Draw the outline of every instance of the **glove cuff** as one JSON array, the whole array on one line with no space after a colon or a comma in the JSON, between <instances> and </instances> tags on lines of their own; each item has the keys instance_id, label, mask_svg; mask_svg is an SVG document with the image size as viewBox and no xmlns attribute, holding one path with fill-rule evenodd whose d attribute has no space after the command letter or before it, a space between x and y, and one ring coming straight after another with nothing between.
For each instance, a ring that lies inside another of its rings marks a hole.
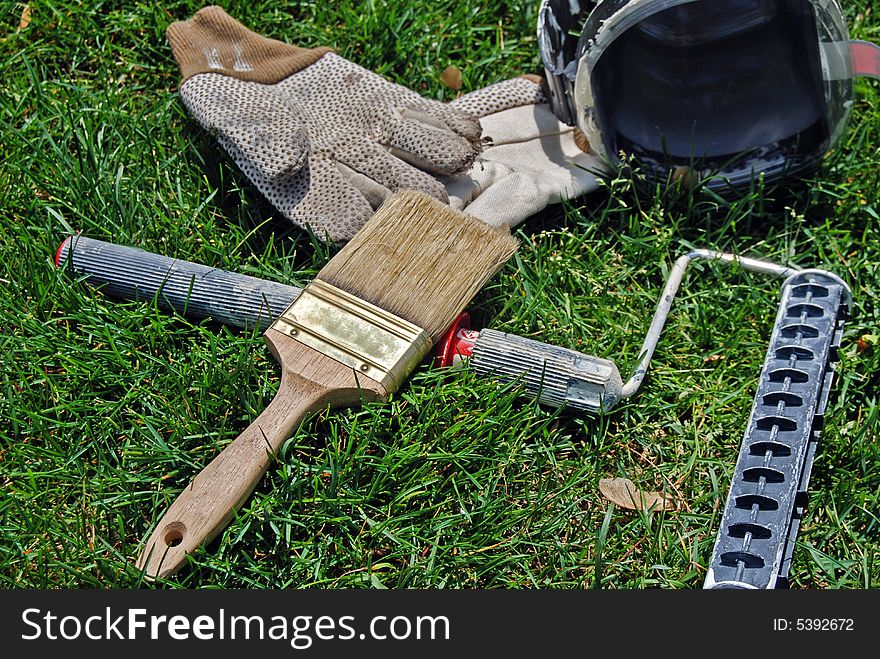
<instances>
[{"instance_id":1,"label":"glove cuff","mask_svg":"<svg viewBox=\"0 0 880 659\"><path fill-rule=\"evenodd\" d=\"M227 14L221 7L207 6L198 11L190 20L175 22L168 27L166 33L184 81L199 73L219 73L243 80L273 84L309 66L332 49L324 47L307 49L264 37L250 30Z\"/></svg>"}]
</instances>

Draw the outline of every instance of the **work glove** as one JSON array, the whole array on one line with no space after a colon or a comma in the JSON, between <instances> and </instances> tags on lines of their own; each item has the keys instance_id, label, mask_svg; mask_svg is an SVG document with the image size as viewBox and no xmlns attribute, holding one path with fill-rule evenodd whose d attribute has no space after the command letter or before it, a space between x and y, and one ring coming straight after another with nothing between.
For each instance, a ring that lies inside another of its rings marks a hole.
<instances>
[{"instance_id":1,"label":"work glove","mask_svg":"<svg viewBox=\"0 0 880 659\"><path fill-rule=\"evenodd\" d=\"M481 127L476 118L455 107L422 97L323 48L302 48L255 34L214 5L199 10L190 20L172 23L166 33L183 78L178 93L189 114L214 136L256 188L285 216L301 227L310 227L321 240L345 241L350 239L388 195L403 188L421 191L445 203L449 198L437 176L466 172L481 149Z\"/></svg>"},{"instance_id":2,"label":"work glove","mask_svg":"<svg viewBox=\"0 0 880 659\"><path fill-rule=\"evenodd\" d=\"M543 80L537 76L523 76L497 83L463 96L451 102L449 106L480 117L484 148L469 171L461 175L442 178L452 207L477 217L493 226L507 225L514 227L549 205L589 193L599 187L599 179L609 171L600 159L590 153L589 143L580 131L559 121L553 113L543 91Z\"/></svg>"}]
</instances>

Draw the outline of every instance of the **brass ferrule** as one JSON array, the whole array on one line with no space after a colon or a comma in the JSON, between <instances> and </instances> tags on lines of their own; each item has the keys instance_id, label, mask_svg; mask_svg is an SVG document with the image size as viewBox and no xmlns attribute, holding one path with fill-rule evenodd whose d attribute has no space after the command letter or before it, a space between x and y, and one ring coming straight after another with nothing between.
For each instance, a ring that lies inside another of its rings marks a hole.
<instances>
[{"instance_id":1,"label":"brass ferrule","mask_svg":"<svg viewBox=\"0 0 880 659\"><path fill-rule=\"evenodd\" d=\"M405 378L432 349L431 337L422 328L323 281L315 279L270 327L304 344L378 382L390 393L398 389Z\"/></svg>"}]
</instances>

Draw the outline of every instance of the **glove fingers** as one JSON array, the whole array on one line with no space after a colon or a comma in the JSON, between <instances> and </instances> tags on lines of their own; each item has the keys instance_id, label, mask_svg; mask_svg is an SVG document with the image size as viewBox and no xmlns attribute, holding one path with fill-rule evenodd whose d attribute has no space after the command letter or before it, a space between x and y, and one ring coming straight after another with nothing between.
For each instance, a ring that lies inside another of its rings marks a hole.
<instances>
[{"instance_id":1,"label":"glove fingers","mask_svg":"<svg viewBox=\"0 0 880 659\"><path fill-rule=\"evenodd\" d=\"M445 203L448 203L448 196L442 184L436 179L428 174L413 167L375 143L366 141L361 141L345 149L335 149L337 160L344 165L372 180L381 186L393 192L403 189L412 189L421 191Z\"/></svg>"},{"instance_id":2,"label":"glove fingers","mask_svg":"<svg viewBox=\"0 0 880 659\"><path fill-rule=\"evenodd\" d=\"M412 108L403 109L402 116L406 119L414 120L440 128L446 127L475 145L479 145L482 132L482 128L477 117L469 113L439 102L428 102Z\"/></svg>"},{"instance_id":3,"label":"glove fingers","mask_svg":"<svg viewBox=\"0 0 880 659\"><path fill-rule=\"evenodd\" d=\"M455 109L480 118L505 110L526 105L548 103L539 76L521 76L515 78L499 82L460 97L450 102L449 106Z\"/></svg>"},{"instance_id":4,"label":"glove fingers","mask_svg":"<svg viewBox=\"0 0 880 659\"><path fill-rule=\"evenodd\" d=\"M321 157L310 157L307 166L283 185L275 186L267 196L276 208L301 227L310 227L320 239L326 241L328 237L335 242L349 241L373 214L373 208L358 188L338 170L334 163Z\"/></svg>"},{"instance_id":5,"label":"glove fingers","mask_svg":"<svg viewBox=\"0 0 880 659\"><path fill-rule=\"evenodd\" d=\"M362 194L373 209L376 210L392 193L389 189L381 185L371 178L353 170L349 167L340 162L336 162L336 167L353 186Z\"/></svg>"},{"instance_id":6,"label":"glove fingers","mask_svg":"<svg viewBox=\"0 0 880 659\"><path fill-rule=\"evenodd\" d=\"M204 128L214 135L224 146L233 145L263 177L270 179L295 173L303 166L310 148L305 129L286 103L268 86L257 83L241 81L224 75L207 73L194 76L180 86L180 97L191 116Z\"/></svg>"},{"instance_id":7,"label":"glove fingers","mask_svg":"<svg viewBox=\"0 0 880 659\"><path fill-rule=\"evenodd\" d=\"M367 198L336 167L334 163L318 156L310 156L305 164L299 171L289 175L270 178L263 176L234 146L228 151L245 175L276 209L300 228L312 230L320 240L342 242L350 240L361 226L372 216L373 209Z\"/></svg>"},{"instance_id":8,"label":"glove fingers","mask_svg":"<svg viewBox=\"0 0 880 659\"><path fill-rule=\"evenodd\" d=\"M479 152L473 143L446 127L438 127L418 118L420 114L409 111L406 117L392 123L385 143L396 157L413 166L431 174L451 175L464 171L470 167Z\"/></svg>"}]
</instances>

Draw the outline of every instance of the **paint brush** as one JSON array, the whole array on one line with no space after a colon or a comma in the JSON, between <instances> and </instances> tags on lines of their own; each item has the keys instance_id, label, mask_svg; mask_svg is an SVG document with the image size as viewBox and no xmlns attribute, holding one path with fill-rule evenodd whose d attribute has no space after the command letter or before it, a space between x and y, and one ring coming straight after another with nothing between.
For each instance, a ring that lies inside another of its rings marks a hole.
<instances>
[{"instance_id":1,"label":"paint brush","mask_svg":"<svg viewBox=\"0 0 880 659\"><path fill-rule=\"evenodd\" d=\"M310 413L329 407L356 406L364 400L381 400L397 389L483 285L516 252L517 242L506 229L496 229L417 192L405 191L392 195L354 237L324 267L287 310L266 331L263 337L282 370L278 392L264 411L183 489L150 535L136 564L150 578L170 576L185 564L187 556L222 531L259 482L283 444Z\"/></svg>"}]
</instances>

